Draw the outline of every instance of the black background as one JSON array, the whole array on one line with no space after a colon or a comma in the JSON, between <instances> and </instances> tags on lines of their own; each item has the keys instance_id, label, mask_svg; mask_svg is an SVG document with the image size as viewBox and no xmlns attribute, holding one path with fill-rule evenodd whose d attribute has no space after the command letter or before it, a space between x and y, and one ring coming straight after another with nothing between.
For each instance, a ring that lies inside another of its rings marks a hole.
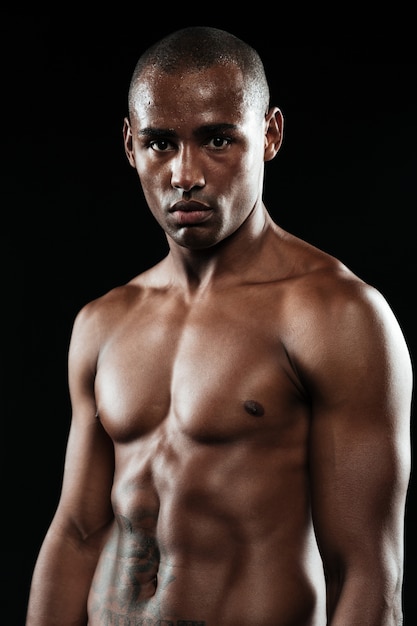
<instances>
[{"instance_id":1,"label":"black background","mask_svg":"<svg viewBox=\"0 0 417 626\"><path fill-rule=\"evenodd\" d=\"M150 7L153 16L122 5L105 14L84 15L65 12L3 12L1 25L2 143L1 186L2 317L3 341L1 378L3 407L2 569L4 600L0 623L9 626L23 626L30 578L39 547L53 514L59 495L70 412L66 378L67 349L73 320L81 305L157 262L166 252L165 239L146 209L136 176L125 159L121 132L130 76L139 53L149 44L174 29L191 24L206 24L230 30L256 47L265 61L274 103L282 109L285 118L284 143L275 161L267 164L265 202L278 224L341 259L362 278L377 287L387 298L399 320L414 359L417 350L415 303L416 270L415 241L417 113L415 50L388 23L384 29L346 31L334 37L314 36L306 24L302 33L292 21L293 37L279 15L259 7L258 22L248 14L249 25L239 25L234 16L214 18L215 12L186 15ZM416 612L416 477L412 477L406 522L405 626L412 626Z\"/></svg>"}]
</instances>

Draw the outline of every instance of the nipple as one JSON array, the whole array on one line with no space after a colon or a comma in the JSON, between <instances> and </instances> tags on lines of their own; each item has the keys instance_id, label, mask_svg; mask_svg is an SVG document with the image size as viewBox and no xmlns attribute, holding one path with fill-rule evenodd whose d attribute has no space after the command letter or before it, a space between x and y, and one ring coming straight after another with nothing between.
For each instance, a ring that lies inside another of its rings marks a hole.
<instances>
[{"instance_id":1,"label":"nipple","mask_svg":"<svg viewBox=\"0 0 417 626\"><path fill-rule=\"evenodd\" d=\"M254 416L260 416L264 415L264 409L262 405L257 402L253 400L248 400L244 402L244 407L247 413Z\"/></svg>"}]
</instances>

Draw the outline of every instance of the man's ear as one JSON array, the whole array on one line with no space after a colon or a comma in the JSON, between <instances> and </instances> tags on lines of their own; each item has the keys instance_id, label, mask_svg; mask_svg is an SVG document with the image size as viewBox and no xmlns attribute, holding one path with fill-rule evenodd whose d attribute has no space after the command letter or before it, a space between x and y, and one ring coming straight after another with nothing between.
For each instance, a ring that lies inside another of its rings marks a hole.
<instances>
[{"instance_id":1,"label":"man's ear","mask_svg":"<svg viewBox=\"0 0 417 626\"><path fill-rule=\"evenodd\" d=\"M131 166L135 168L136 164L135 163L135 158L133 150L133 142L132 131L129 119L126 117L124 118L123 129L124 147L127 158Z\"/></svg>"},{"instance_id":2,"label":"man's ear","mask_svg":"<svg viewBox=\"0 0 417 626\"><path fill-rule=\"evenodd\" d=\"M273 159L281 147L283 135L283 122L284 122L282 113L280 109L276 107L271 107L265 117L266 130L265 137L265 142L264 161L269 161Z\"/></svg>"}]
</instances>

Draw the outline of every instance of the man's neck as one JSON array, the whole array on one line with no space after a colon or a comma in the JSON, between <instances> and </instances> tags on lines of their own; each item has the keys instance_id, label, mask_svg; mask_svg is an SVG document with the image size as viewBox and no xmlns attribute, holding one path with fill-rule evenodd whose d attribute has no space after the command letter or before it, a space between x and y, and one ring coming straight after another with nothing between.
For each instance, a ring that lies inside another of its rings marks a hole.
<instances>
[{"instance_id":1,"label":"man's neck","mask_svg":"<svg viewBox=\"0 0 417 626\"><path fill-rule=\"evenodd\" d=\"M241 227L234 233L214 246L202 249L191 249L178 244L168 237L167 238L170 251L166 260L170 266L174 281L183 283L184 287L192 291L200 291L214 286L221 288L239 283L246 282L261 256L263 248L271 228L272 221L269 215L265 212L262 222L257 228L249 227Z\"/></svg>"}]
</instances>

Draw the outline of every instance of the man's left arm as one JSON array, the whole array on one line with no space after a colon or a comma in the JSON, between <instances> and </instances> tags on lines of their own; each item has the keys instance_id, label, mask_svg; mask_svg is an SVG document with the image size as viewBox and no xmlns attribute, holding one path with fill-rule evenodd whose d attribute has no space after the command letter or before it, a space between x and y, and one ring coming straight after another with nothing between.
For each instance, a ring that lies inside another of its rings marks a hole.
<instances>
[{"instance_id":1,"label":"man's left arm","mask_svg":"<svg viewBox=\"0 0 417 626\"><path fill-rule=\"evenodd\" d=\"M384 298L372 288L360 287L358 299L349 297L345 305L331 309L322 331L321 353L316 351L315 365L311 369L312 416L310 458L313 520L323 561L327 587L328 624L332 626L399 626L402 622L402 596L404 549L404 524L405 506L410 474L410 418L413 377L409 352L397 321Z\"/></svg>"}]
</instances>

